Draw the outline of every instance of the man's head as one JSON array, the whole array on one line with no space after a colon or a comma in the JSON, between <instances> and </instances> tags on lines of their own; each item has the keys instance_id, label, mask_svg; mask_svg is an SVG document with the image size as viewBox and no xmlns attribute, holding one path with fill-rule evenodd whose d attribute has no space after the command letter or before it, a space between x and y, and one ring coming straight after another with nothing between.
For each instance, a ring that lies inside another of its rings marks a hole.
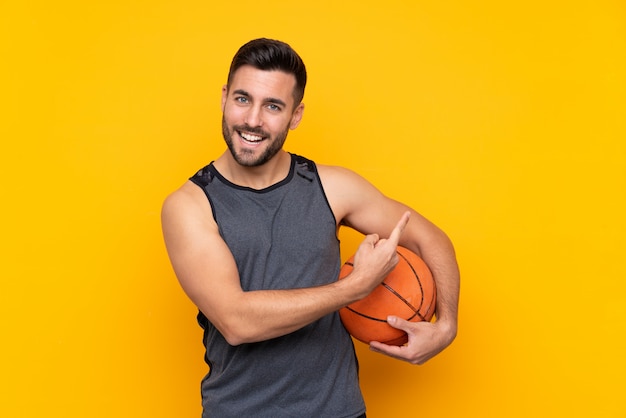
<instances>
[{"instance_id":1,"label":"man's head","mask_svg":"<svg viewBox=\"0 0 626 418\"><path fill-rule=\"evenodd\" d=\"M269 71L278 70L294 76L296 80L296 84L293 92L294 102L294 106L300 104L303 98L307 79L307 75L305 66L299 55L286 43L276 40L260 38L248 42L239 49L232 60L228 76L227 86L231 85L232 79L236 71L243 66L248 65L260 70Z\"/></svg>"},{"instance_id":2,"label":"man's head","mask_svg":"<svg viewBox=\"0 0 626 418\"><path fill-rule=\"evenodd\" d=\"M298 126L302 117L304 106L302 99L306 82L306 71L302 61L295 51L283 42L265 39L256 39L241 47L232 61L227 85L222 88L222 130L224 138L234 160L243 166L252 167L260 166L274 159L284 145L289 130L294 129Z\"/></svg>"}]
</instances>

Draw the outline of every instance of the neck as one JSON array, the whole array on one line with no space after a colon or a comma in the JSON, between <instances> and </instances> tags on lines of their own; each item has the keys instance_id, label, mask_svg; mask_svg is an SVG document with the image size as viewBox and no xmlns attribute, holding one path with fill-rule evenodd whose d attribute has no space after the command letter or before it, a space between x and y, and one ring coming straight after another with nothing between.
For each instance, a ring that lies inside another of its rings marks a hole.
<instances>
[{"instance_id":1,"label":"neck","mask_svg":"<svg viewBox=\"0 0 626 418\"><path fill-rule=\"evenodd\" d=\"M291 163L291 155L285 151L281 150L269 161L261 166L251 167L243 166L236 162L228 149L214 162L214 165L221 175L231 182L240 186L260 190L275 184L284 179L288 175Z\"/></svg>"}]
</instances>

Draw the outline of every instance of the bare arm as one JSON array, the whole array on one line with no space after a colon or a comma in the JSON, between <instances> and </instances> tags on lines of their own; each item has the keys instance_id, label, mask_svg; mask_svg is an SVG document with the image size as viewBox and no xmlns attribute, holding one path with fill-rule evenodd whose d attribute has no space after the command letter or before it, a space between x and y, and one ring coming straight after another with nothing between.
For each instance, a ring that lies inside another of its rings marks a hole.
<instances>
[{"instance_id":1,"label":"bare arm","mask_svg":"<svg viewBox=\"0 0 626 418\"><path fill-rule=\"evenodd\" d=\"M328 285L311 288L286 290L243 291L234 259L228 247L219 234L206 195L195 185L188 182L166 199L162 211L162 225L165 242L172 265L182 288L193 302L232 345L269 339L290 333L346 305L367 295L397 263L395 248L408 219L408 214L397 216L399 220L388 240L381 240L374 234L368 236L359 248L358 257L363 260L346 279Z\"/></svg>"},{"instance_id":2,"label":"bare arm","mask_svg":"<svg viewBox=\"0 0 626 418\"><path fill-rule=\"evenodd\" d=\"M437 286L436 323L413 323L394 317L389 319L389 325L405 330L409 336L409 343L402 347L389 346L378 342L371 342L371 349L414 364L422 364L447 347L456 338L459 294L459 272L453 245L444 232L414 210L401 203L385 196L366 180L352 172L338 167L319 166L319 170L326 193L336 218L342 223L364 234L375 233L386 237L393 228L394 219L406 211L410 211L411 217L398 243L412 250L422 257L431 270Z\"/></svg>"}]
</instances>

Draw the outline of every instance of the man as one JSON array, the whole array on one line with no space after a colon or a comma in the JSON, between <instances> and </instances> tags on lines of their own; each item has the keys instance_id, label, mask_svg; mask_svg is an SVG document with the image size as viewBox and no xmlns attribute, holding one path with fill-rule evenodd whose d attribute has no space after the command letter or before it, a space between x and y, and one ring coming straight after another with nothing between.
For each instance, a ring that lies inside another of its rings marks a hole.
<instances>
[{"instance_id":1,"label":"man","mask_svg":"<svg viewBox=\"0 0 626 418\"><path fill-rule=\"evenodd\" d=\"M289 130L297 127L304 113L303 99L307 70L296 52L283 42L258 38L241 47L232 61L226 87L222 88L223 136L229 149L166 199L162 213L163 230L168 253L181 286L199 310L198 319L204 330L205 358L211 370L202 383L203 417L360 417L366 413L358 382L357 362L352 341L340 322L337 310L368 295L396 265L396 245L405 246L422 256L432 271L438 287L437 320L433 323L412 323L390 316L389 325L407 331L410 341L400 348L372 341L370 349L415 364L421 364L443 350L456 337L459 275L452 245L444 233L412 209L385 196L363 178L345 168L319 165L282 149ZM348 226L366 235L356 253L353 273L337 282L340 265L338 227Z\"/></svg>"}]
</instances>

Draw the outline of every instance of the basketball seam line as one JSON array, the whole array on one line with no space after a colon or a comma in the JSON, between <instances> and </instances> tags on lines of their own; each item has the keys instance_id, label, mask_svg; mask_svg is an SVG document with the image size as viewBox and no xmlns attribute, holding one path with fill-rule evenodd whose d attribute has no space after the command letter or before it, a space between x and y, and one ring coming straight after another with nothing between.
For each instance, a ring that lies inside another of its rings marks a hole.
<instances>
[{"instance_id":1,"label":"basketball seam line","mask_svg":"<svg viewBox=\"0 0 626 418\"><path fill-rule=\"evenodd\" d=\"M412 304L390 286L384 281L380 283L388 290L397 297L415 313L405 320L410 320L418 316L422 321L426 321L426 316L430 312L432 305L432 300L428 306L427 311L424 316L420 313L419 308L415 308ZM408 259L404 255L397 251L396 253L405 260L416 278L421 292L421 298L420 309L424 304L424 290L419 276ZM375 318L357 311L347 306L345 308L354 313L365 318L380 322L387 322L386 319ZM349 262L344 263L353 267L355 263Z\"/></svg>"}]
</instances>

